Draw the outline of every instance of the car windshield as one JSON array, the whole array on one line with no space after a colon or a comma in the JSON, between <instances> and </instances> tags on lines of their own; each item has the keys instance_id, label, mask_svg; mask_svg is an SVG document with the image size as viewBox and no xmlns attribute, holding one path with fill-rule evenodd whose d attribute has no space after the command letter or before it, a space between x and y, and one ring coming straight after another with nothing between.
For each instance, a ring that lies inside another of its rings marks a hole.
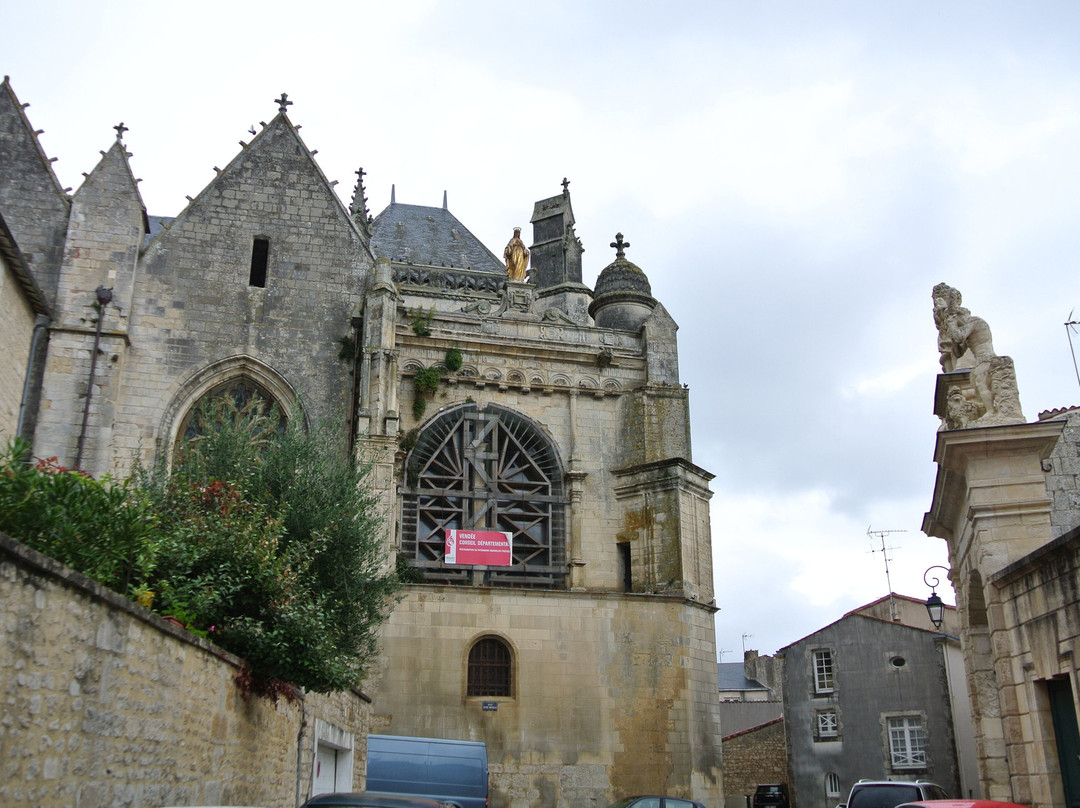
<instances>
[{"instance_id":1,"label":"car windshield","mask_svg":"<svg viewBox=\"0 0 1080 808\"><path fill-rule=\"evenodd\" d=\"M848 808L896 808L900 803L919 800L921 795L917 786L897 783L897 784L882 784L867 788L859 788L854 791L848 803Z\"/></svg>"}]
</instances>

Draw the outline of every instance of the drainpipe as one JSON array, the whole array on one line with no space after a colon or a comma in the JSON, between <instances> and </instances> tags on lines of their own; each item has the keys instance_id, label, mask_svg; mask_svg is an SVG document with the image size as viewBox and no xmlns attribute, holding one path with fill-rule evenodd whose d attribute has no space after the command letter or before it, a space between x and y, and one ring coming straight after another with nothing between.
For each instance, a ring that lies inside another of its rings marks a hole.
<instances>
[{"instance_id":1,"label":"drainpipe","mask_svg":"<svg viewBox=\"0 0 1080 808\"><path fill-rule=\"evenodd\" d=\"M93 384L95 379L96 365L102 329L102 325L107 305L112 299L112 288L100 286L96 289L96 296L98 307L98 315L90 368L88 384L85 400L83 418L79 436L76 456L74 465L75 469L80 470L90 410Z\"/></svg>"},{"instance_id":2,"label":"drainpipe","mask_svg":"<svg viewBox=\"0 0 1080 808\"><path fill-rule=\"evenodd\" d=\"M35 373L35 367L42 337L46 333L51 320L48 316L39 314L36 318L31 342L27 369L20 404L16 433L20 437L25 437L28 404L30 395L31 380Z\"/></svg>"},{"instance_id":3,"label":"drainpipe","mask_svg":"<svg viewBox=\"0 0 1080 808\"><path fill-rule=\"evenodd\" d=\"M298 808L301 804L301 788L303 768L302 766L303 758L303 747L304 733L306 725L306 702L305 695L302 691L300 694L301 718L297 739L296 781L295 786L295 803Z\"/></svg>"},{"instance_id":4,"label":"drainpipe","mask_svg":"<svg viewBox=\"0 0 1080 808\"><path fill-rule=\"evenodd\" d=\"M348 448L350 457L355 457L355 452L358 435L358 418L360 387L360 371L359 360L361 349L363 318L355 315L352 319L354 347L351 363L351 378L349 408Z\"/></svg>"}]
</instances>

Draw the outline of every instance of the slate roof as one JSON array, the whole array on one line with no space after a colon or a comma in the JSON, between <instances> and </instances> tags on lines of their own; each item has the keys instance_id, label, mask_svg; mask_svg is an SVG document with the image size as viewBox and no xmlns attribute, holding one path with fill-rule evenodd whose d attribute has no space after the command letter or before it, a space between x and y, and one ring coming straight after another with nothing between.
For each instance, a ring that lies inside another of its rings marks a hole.
<instances>
[{"instance_id":1,"label":"slate roof","mask_svg":"<svg viewBox=\"0 0 1080 808\"><path fill-rule=\"evenodd\" d=\"M392 203L374 219L372 227L371 250L378 257L386 257L396 263L442 267L453 267L506 275L505 264L478 240L448 209L396 203Z\"/></svg>"},{"instance_id":2,"label":"slate roof","mask_svg":"<svg viewBox=\"0 0 1080 808\"><path fill-rule=\"evenodd\" d=\"M144 250L148 246L151 240L155 237L170 223L176 218L174 217L152 216L147 216L147 231L144 238L143 245Z\"/></svg>"},{"instance_id":3,"label":"slate roof","mask_svg":"<svg viewBox=\"0 0 1080 808\"><path fill-rule=\"evenodd\" d=\"M718 691L768 691L767 687L754 680L748 679L745 675L745 667L743 662L727 663L717 663L718 669Z\"/></svg>"},{"instance_id":4,"label":"slate roof","mask_svg":"<svg viewBox=\"0 0 1080 808\"><path fill-rule=\"evenodd\" d=\"M895 593L891 593L847 612L840 618L818 629L813 631L801 638L778 649L777 654L783 654L789 649L798 644L806 641L818 634L827 630L849 619L858 618L880 622L884 622L912 630L934 634L938 634L942 631L930 625L925 626L918 626L903 622L895 622L883 620L871 614L861 613L891 597L923 605L926 603L920 599ZM945 607L947 611L955 612L956 607L946 603Z\"/></svg>"}]
</instances>

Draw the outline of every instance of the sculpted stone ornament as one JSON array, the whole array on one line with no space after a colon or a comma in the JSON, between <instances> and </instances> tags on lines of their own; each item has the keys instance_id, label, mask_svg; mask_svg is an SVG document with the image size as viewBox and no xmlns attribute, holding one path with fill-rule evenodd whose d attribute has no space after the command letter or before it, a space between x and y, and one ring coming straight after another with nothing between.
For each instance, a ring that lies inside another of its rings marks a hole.
<instances>
[{"instance_id":1,"label":"sculpted stone ornament","mask_svg":"<svg viewBox=\"0 0 1080 808\"><path fill-rule=\"evenodd\" d=\"M933 290L933 314L938 333L939 360L945 374L957 374L955 378L946 379L947 390L941 411L937 412L943 423L942 428L953 429L1023 423L1025 419L1021 411L1013 361L1010 357L997 355L994 350L990 328L984 320L973 315L963 306L961 292L941 282Z\"/></svg>"},{"instance_id":2,"label":"sculpted stone ornament","mask_svg":"<svg viewBox=\"0 0 1080 808\"><path fill-rule=\"evenodd\" d=\"M530 253L520 238L521 227L515 227L513 236L506 246L504 252L504 259L506 263L508 278L512 281L525 282L528 263Z\"/></svg>"}]
</instances>

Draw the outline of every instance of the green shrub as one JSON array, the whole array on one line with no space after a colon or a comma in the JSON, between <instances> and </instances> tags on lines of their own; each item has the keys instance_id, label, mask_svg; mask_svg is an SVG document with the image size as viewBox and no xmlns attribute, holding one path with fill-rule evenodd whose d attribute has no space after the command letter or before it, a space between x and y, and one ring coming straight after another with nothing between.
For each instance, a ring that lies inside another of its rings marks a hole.
<instances>
[{"instance_id":1,"label":"green shrub","mask_svg":"<svg viewBox=\"0 0 1080 808\"><path fill-rule=\"evenodd\" d=\"M427 397L437 392L441 380L446 372L442 365L432 365L431 367L419 369L415 373L413 380L414 393L413 406L413 412L414 420L420 421L426 411Z\"/></svg>"},{"instance_id":2,"label":"green shrub","mask_svg":"<svg viewBox=\"0 0 1080 808\"><path fill-rule=\"evenodd\" d=\"M48 461L28 462L29 445L13 441L0 459L0 527L2 531L161 614L176 616L191 630L245 659L250 666L241 683L244 688L271 697L291 692L286 682L324 693L358 686L365 662L373 655L379 626L389 613L401 584L394 570L387 570L377 500L368 483L369 469L346 452L339 431L325 422L306 431L299 415L284 424L278 413L254 399L242 408L226 396L202 405L195 418L196 435L177 451L172 467L138 468L129 481L96 480Z\"/></svg>"},{"instance_id":3,"label":"green shrub","mask_svg":"<svg viewBox=\"0 0 1080 808\"><path fill-rule=\"evenodd\" d=\"M443 368L437 365L417 370L414 379L414 389L418 395L432 395L438 390L439 384L444 374Z\"/></svg>"},{"instance_id":4,"label":"green shrub","mask_svg":"<svg viewBox=\"0 0 1080 808\"><path fill-rule=\"evenodd\" d=\"M148 502L137 486L105 478L99 481L81 472L62 467L55 458L29 461L30 447L25 441L17 439L10 442L0 455L0 530L18 540L118 592L126 594L142 583L145 568L151 564L158 521Z\"/></svg>"},{"instance_id":5,"label":"green shrub","mask_svg":"<svg viewBox=\"0 0 1080 808\"><path fill-rule=\"evenodd\" d=\"M418 336L423 337L431 336L431 326L434 316L434 308L429 309L426 313L423 309L418 308L409 310L408 314L413 332Z\"/></svg>"},{"instance_id":6,"label":"green shrub","mask_svg":"<svg viewBox=\"0 0 1080 808\"><path fill-rule=\"evenodd\" d=\"M449 373L456 373L462 367L463 361L463 356L461 350L455 347L453 347L447 350L444 360L444 366Z\"/></svg>"},{"instance_id":7,"label":"green shrub","mask_svg":"<svg viewBox=\"0 0 1080 808\"><path fill-rule=\"evenodd\" d=\"M260 675L325 692L358 685L364 661L374 653L378 628L389 613L398 584L395 574L382 571L385 560L377 498L369 488L369 467L358 463L343 447L339 430L324 422L306 431L299 415L278 431L276 413L250 407L240 409L227 398L212 401L199 416L208 426L180 452L165 486L156 485L159 504L173 516L174 531L183 535L175 550L189 554L194 544L198 557L170 559L170 565L186 569L180 584L162 592L199 615L199 626L225 647L245 658ZM200 533L221 537L215 540L195 540Z\"/></svg>"}]
</instances>

